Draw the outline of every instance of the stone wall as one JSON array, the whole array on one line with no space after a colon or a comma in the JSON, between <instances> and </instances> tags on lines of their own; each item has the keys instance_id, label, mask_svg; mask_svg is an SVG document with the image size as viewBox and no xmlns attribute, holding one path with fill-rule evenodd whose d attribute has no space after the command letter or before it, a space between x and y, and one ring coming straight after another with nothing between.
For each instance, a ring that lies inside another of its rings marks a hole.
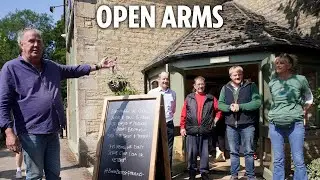
<instances>
[{"instance_id":1,"label":"stone wall","mask_svg":"<svg viewBox=\"0 0 320 180\"><path fill-rule=\"evenodd\" d=\"M163 29L158 28L152 29L148 28L144 29L132 29L128 28L127 21L117 29L110 28L106 29L99 28L95 19L97 9L100 5L105 4L110 6L115 5L156 5L156 22L160 22L164 12L165 4L160 1L156 2L135 0L131 1L120 1L116 0L106 1L98 1L95 3L80 0L75 2L75 19L74 34L76 45L74 46L76 53L76 60L78 64L87 63L93 64L97 63L105 56L118 58L117 63L117 73L122 75L127 78L132 86L142 94L144 90L144 78L141 72L144 66L163 51L171 44L179 38L190 31L190 29L173 29L169 28ZM88 161L92 161L94 157L97 143L97 138L101 120L101 115L104 97L113 95L107 85L107 81L112 75L111 71L107 70L102 70L93 73L89 76L80 78L78 82L78 105L79 115L80 161L82 165L88 165ZM199 4L200 1L192 1L188 0L183 4ZM204 4L214 2L208 0L200 2ZM171 4L177 4L182 1L170 1Z\"/></svg>"},{"instance_id":2,"label":"stone wall","mask_svg":"<svg viewBox=\"0 0 320 180\"><path fill-rule=\"evenodd\" d=\"M102 29L97 26L96 19L96 11L99 6L103 4L110 5L156 5L157 22L161 22L160 19L163 14L165 5L183 4L188 5L220 4L227 0L157 0L153 1L141 0L76 0L74 8L75 17L74 26L74 47L75 59L77 64L88 63L93 64L98 63L104 56L113 57L118 57L117 64L118 73L129 79L130 85L143 94L144 84L144 78L141 71L145 65L162 52L171 44L190 31L187 29L172 29L168 28L164 29L129 29L127 23L121 25L119 29ZM104 97L113 95L107 85L108 80L112 75L111 71L107 70L102 70L91 74L91 76L80 78L77 82L77 103L76 108L79 115L77 120L79 124L79 144L80 154L79 161L84 165L88 165L88 161L93 162L95 154L98 133L101 122L101 115ZM289 1L275 0L233 0L237 3L260 15L265 16L267 20L275 22L283 26L294 28L306 35L313 36L319 34L319 19L312 15L311 11L302 12L307 5L296 6L295 4L288 4ZM295 14L299 15L298 19L291 17ZM300 7L300 11L295 11L296 7Z\"/></svg>"}]
</instances>

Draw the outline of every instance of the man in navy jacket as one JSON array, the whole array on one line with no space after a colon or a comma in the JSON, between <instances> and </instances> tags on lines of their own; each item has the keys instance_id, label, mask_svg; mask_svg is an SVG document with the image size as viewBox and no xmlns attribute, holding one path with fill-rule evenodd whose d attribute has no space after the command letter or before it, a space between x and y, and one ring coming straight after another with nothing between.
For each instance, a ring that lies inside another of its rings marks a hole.
<instances>
[{"instance_id":1,"label":"man in navy jacket","mask_svg":"<svg viewBox=\"0 0 320 180\"><path fill-rule=\"evenodd\" d=\"M103 68L114 67L114 60L104 58L98 65L83 65L73 66L61 65L49 60L42 58L44 47L41 32L36 29L28 28L18 33L18 41L21 51L21 55L15 59L9 61L5 63L1 71L0 80L0 127L5 128L6 140L6 144L8 149L15 152L20 152L22 147L24 151L27 174L26 179L41 179L44 171L47 180L60 179L60 156L59 131L65 124L65 118L61 95L61 86L60 81L69 78L77 78L86 75L93 71ZM13 120L14 118L16 131L17 136L14 134ZM13 119L11 117L11 111L13 115Z\"/></svg>"}]
</instances>

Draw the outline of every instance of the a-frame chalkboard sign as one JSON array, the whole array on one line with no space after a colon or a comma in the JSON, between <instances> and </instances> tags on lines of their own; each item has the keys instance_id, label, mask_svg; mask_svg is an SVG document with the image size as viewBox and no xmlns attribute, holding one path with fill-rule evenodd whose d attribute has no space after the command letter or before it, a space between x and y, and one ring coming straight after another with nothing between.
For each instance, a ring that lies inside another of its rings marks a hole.
<instances>
[{"instance_id":1,"label":"a-frame chalkboard sign","mask_svg":"<svg viewBox=\"0 0 320 180\"><path fill-rule=\"evenodd\" d=\"M168 155L168 149L165 119L162 94L158 96L142 95L131 95L129 96L123 96L107 97L104 103L100 129L96 154L96 162L94 169L93 180L171 180L170 165Z\"/></svg>"}]
</instances>

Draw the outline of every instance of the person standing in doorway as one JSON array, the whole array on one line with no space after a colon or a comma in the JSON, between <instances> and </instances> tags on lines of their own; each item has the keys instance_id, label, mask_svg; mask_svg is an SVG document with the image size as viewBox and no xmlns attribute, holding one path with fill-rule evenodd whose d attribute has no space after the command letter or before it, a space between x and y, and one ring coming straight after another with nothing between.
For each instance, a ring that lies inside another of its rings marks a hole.
<instances>
[{"instance_id":1,"label":"person standing in doorway","mask_svg":"<svg viewBox=\"0 0 320 180\"><path fill-rule=\"evenodd\" d=\"M148 94L151 95L163 94L165 114L166 119L167 131L168 144L169 152L169 157L171 173L172 176L172 159L173 153L174 133L174 122L173 124L174 115L176 111L176 92L169 88L169 75L167 72L163 72L159 74L158 79L158 87L149 91Z\"/></svg>"},{"instance_id":2,"label":"person standing in doorway","mask_svg":"<svg viewBox=\"0 0 320 180\"><path fill-rule=\"evenodd\" d=\"M197 166L197 160L198 154L200 157L200 170L201 176L203 180L209 180L209 145L212 137L212 130L214 125L221 117L221 111L218 110L218 102L216 98L210 94L205 94L205 78L199 76L194 79L194 88L195 92L188 95L185 100L181 114L180 125L180 132L181 136L186 137L187 142L188 167L190 180L195 180L196 173L198 169Z\"/></svg>"},{"instance_id":3,"label":"person standing in doorway","mask_svg":"<svg viewBox=\"0 0 320 180\"><path fill-rule=\"evenodd\" d=\"M216 162L224 162L226 161L225 156L226 149L225 146L225 135L226 127L224 117L222 117L219 119L220 120L216 122L212 132L212 141L210 149L210 155L211 155L216 158L215 159ZM215 97L218 97L221 89L221 87L217 86L210 88L209 94L211 94Z\"/></svg>"},{"instance_id":4,"label":"person standing in doorway","mask_svg":"<svg viewBox=\"0 0 320 180\"><path fill-rule=\"evenodd\" d=\"M215 143L213 144L216 144L216 154L215 158L217 162L224 162L226 161L225 156L226 149L225 148L225 133L226 129L225 120L223 116L216 124L216 125L214 129Z\"/></svg>"},{"instance_id":5,"label":"person standing in doorway","mask_svg":"<svg viewBox=\"0 0 320 180\"><path fill-rule=\"evenodd\" d=\"M284 149L284 139L288 137L290 145L295 168L294 175L294 180L308 180L306 167L304 161L304 141L305 135L304 118L306 113L312 104L313 102L313 96L309 87L309 84L305 76L296 74L295 70L295 66L297 63L297 58L295 55L284 53L276 57L275 62L275 75L270 79L269 86L272 98L272 102L270 110L268 114L269 124L269 131L274 158L273 167L273 180L281 180L285 179L284 158L285 160Z\"/></svg>"},{"instance_id":6,"label":"person standing in doorway","mask_svg":"<svg viewBox=\"0 0 320 180\"><path fill-rule=\"evenodd\" d=\"M37 179L41 179L44 171L47 180L55 180L60 179L60 154L59 131L65 124L65 118L61 95L61 85L60 81L69 78L78 78L82 76L89 75L90 71L95 71L100 69L114 67L115 59L104 58L97 65L80 65L74 66L57 64L57 63L43 58L43 54L44 46L41 31L33 28L26 28L18 33L18 44L21 50L21 55L16 58L5 63L1 70L0 81L0 126L5 129L7 149L19 153L22 146L26 168L26 180ZM16 135L13 127L14 126L16 130ZM13 119L11 116L12 111Z\"/></svg>"},{"instance_id":7,"label":"person standing in doorway","mask_svg":"<svg viewBox=\"0 0 320 180\"><path fill-rule=\"evenodd\" d=\"M254 140L255 124L258 118L256 111L258 111L261 104L261 99L257 87L253 82L243 81L243 68L240 66L234 66L229 69L229 73L231 81L224 86L221 90L219 98L219 108L223 113L227 127L227 137L230 149L231 169L231 180L238 180L238 173L240 169L240 142L244 150L245 162L246 174L249 180L255 180L254 153Z\"/></svg>"}]
</instances>

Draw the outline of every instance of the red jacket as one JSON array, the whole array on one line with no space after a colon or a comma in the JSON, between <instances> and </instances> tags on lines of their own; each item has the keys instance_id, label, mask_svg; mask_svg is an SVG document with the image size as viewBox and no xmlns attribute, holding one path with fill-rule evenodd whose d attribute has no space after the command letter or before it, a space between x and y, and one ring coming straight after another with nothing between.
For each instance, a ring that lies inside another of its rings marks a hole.
<instances>
[{"instance_id":1,"label":"red jacket","mask_svg":"<svg viewBox=\"0 0 320 180\"><path fill-rule=\"evenodd\" d=\"M199 126L200 126L202 118L202 112L204 104L204 99L205 101L206 94L199 94L195 93L195 96L197 104L197 114L198 122ZM184 103L181 114L180 124L180 128L182 129L186 129L185 128L187 113L187 100L185 100ZM213 109L215 113L215 117L213 118L220 120L222 116L222 112L218 109L218 101L214 96L214 102Z\"/></svg>"}]
</instances>

